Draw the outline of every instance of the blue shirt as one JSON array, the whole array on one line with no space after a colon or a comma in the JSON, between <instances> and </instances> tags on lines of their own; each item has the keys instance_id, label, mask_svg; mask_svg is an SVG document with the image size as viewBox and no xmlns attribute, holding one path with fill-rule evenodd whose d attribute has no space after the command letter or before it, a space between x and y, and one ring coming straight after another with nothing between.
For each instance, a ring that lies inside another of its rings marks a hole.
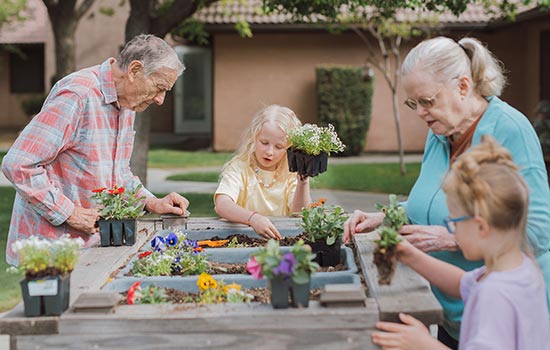
<instances>
[{"instance_id":1,"label":"blue shirt","mask_svg":"<svg viewBox=\"0 0 550 350\"><path fill-rule=\"evenodd\" d=\"M473 135L472 146L479 144L482 135L490 135L511 152L514 161L520 168L520 172L530 189L530 201L527 228L528 240L542 270L547 286L547 297L550 303L548 288L550 281L550 192L541 147L536 134L528 119L520 112L496 97L488 97L489 105L478 124ZM450 144L446 137L434 134L430 129L427 139L420 173L405 205L409 218L413 224L424 225L444 225L443 220L449 214L446 202L446 197L441 187L444 177L450 168ZM444 309L445 322L444 327L452 336L458 339L460 324L464 306L461 300L448 296L432 285L432 290ZM448 262L465 270L470 271L483 265L482 261L467 261L460 251L441 251L430 254L436 258Z\"/></svg>"}]
</instances>

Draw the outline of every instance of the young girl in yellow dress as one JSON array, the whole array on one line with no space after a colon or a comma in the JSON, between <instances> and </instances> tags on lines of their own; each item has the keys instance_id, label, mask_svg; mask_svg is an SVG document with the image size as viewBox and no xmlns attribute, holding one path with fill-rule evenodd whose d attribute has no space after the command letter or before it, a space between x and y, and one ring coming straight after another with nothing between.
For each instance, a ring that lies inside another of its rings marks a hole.
<instances>
[{"instance_id":1,"label":"young girl in yellow dress","mask_svg":"<svg viewBox=\"0 0 550 350\"><path fill-rule=\"evenodd\" d=\"M243 139L233 158L224 165L214 197L216 213L221 217L233 222L243 223L252 227L257 234L266 238L281 239L280 233L267 216L284 216L308 206L311 202L308 178L289 172L286 151L289 145L287 139L288 131L302 124L293 111L286 107L275 105L271 105L258 112L245 132Z\"/></svg>"}]
</instances>

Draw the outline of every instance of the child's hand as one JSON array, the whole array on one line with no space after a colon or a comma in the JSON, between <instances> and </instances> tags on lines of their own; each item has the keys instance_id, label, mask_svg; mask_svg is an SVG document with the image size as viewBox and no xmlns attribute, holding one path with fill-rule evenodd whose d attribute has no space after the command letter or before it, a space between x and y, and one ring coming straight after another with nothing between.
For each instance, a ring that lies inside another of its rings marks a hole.
<instances>
[{"instance_id":1,"label":"child's hand","mask_svg":"<svg viewBox=\"0 0 550 350\"><path fill-rule=\"evenodd\" d=\"M375 327L387 332L374 332L372 335L372 341L383 349L402 350L414 350L449 349L431 336L428 330L420 321L409 315L400 312L399 317L404 324L388 322L378 322Z\"/></svg>"},{"instance_id":2,"label":"child's hand","mask_svg":"<svg viewBox=\"0 0 550 350\"><path fill-rule=\"evenodd\" d=\"M279 232L270 220L266 217L259 214L255 214L250 220L250 225L254 230L257 234L267 239L274 239L278 240L282 238Z\"/></svg>"}]
</instances>

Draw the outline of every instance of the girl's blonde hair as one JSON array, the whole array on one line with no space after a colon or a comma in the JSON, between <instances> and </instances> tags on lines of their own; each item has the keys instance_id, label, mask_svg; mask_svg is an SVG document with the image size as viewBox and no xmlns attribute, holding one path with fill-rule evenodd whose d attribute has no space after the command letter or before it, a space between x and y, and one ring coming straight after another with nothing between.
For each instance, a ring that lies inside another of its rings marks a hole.
<instances>
[{"instance_id":1,"label":"girl's blonde hair","mask_svg":"<svg viewBox=\"0 0 550 350\"><path fill-rule=\"evenodd\" d=\"M491 136L483 135L481 143L462 155L455 161L446 177L442 186L447 195L457 199L467 215L483 217L491 226L504 230L510 230L515 229L523 233L523 245L525 250L525 233L529 201L529 189L519 173L517 165L513 161L510 152L502 146Z\"/></svg>"},{"instance_id":2,"label":"girl's blonde hair","mask_svg":"<svg viewBox=\"0 0 550 350\"><path fill-rule=\"evenodd\" d=\"M416 69L429 73L440 82L446 82L456 77L467 76L471 78L474 84L475 91L484 97L493 96L500 96L506 82L502 64L478 39L465 37L457 42L447 37L436 37L422 42L412 49L406 57L402 65L402 74L405 75Z\"/></svg>"},{"instance_id":3,"label":"girl's blonde hair","mask_svg":"<svg viewBox=\"0 0 550 350\"><path fill-rule=\"evenodd\" d=\"M278 126L286 135L292 129L301 126L301 122L292 110L286 107L278 105L270 105L257 112L246 130L244 131L241 144L230 161L226 163L222 171L234 162L239 160L244 162L254 168L257 166L254 154L255 150L255 141L264 124L271 122ZM288 167L287 157L285 156L277 165L276 171L285 178L290 174Z\"/></svg>"}]
</instances>

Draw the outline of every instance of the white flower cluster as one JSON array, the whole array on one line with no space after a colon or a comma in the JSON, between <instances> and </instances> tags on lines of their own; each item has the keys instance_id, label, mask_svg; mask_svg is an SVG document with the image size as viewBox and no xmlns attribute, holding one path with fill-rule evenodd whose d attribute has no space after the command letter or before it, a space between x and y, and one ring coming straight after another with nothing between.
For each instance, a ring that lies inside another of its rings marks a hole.
<instances>
[{"instance_id":1,"label":"white flower cluster","mask_svg":"<svg viewBox=\"0 0 550 350\"><path fill-rule=\"evenodd\" d=\"M12 244L12 250L18 254L19 263L17 270L32 274L36 274L51 268L55 269L62 274L72 271L77 260L80 247L84 246L84 241L80 238L72 239L67 235L63 235L59 240L51 241L35 236L31 236L30 238L16 241Z\"/></svg>"},{"instance_id":2,"label":"white flower cluster","mask_svg":"<svg viewBox=\"0 0 550 350\"><path fill-rule=\"evenodd\" d=\"M314 124L307 124L306 122L303 126L290 130L287 137L291 148L305 152L306 154L317 155L323 152L330 154L331 153L341 152L345 149L345 145L341 141L338 136L333 125L329 123L327 127L320 127Z\"/></svg>"}]
</instances>

